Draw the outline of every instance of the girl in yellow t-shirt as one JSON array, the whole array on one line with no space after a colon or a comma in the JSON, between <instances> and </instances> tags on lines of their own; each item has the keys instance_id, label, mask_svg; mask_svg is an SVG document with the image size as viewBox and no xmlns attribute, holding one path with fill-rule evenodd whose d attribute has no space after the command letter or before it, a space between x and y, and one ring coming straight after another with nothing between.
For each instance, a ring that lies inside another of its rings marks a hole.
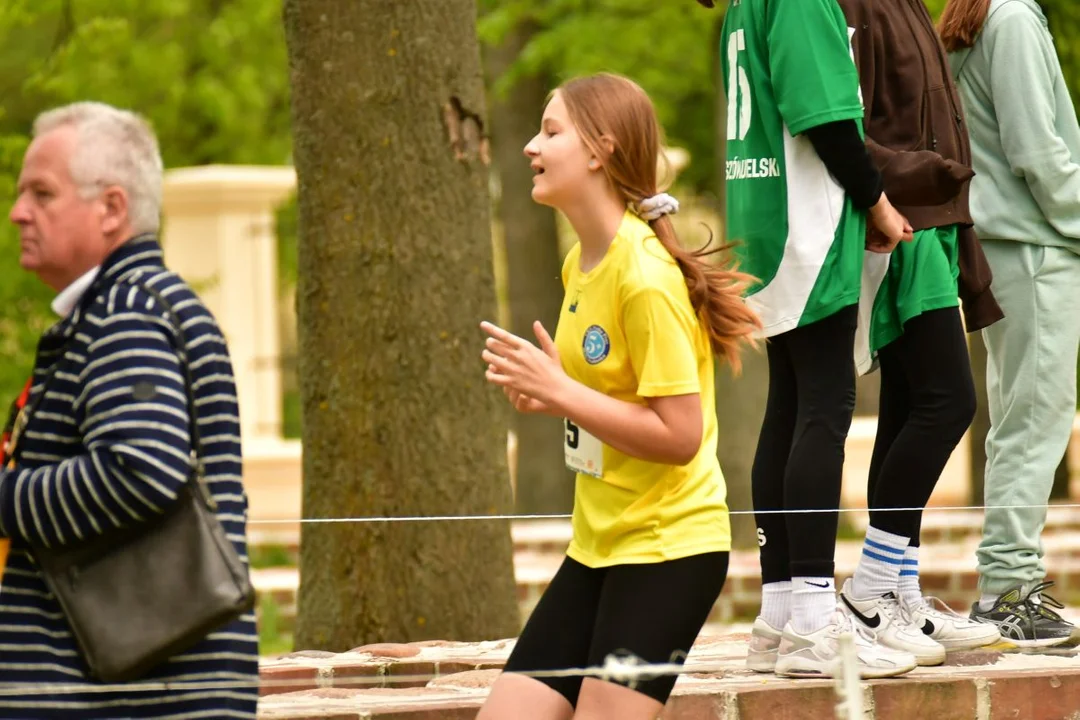
<instances>
[{"instance_id":1,"label":"girl in yellow t-shirt","mask_svg":"<svg viewBox=\"0 0 1080 720\"><path fill-rule=\"evenodd\" d=\"M534 327L540 347L485 322L487 379L502 388L518 411L565 417L566 464L577 472L572 541L563 564L528 621L479 718L570 718L576 712L587 717L655 718L676 682L673 674L628 681L573 677L533 677L547 670L602 666L610 656L627 653L647 663L682 662L719 595L726 576L730 535L725 486L716 455L717 426L713 381L713 353L738 366L740 344L759 329L759 321L740 298L749 278L680 248L668 215L678 210L676 201L656 188L661 134L650 99L636 84L619 76L603 74L567 81L549 97L539 132L524 149L535 172L533 199L564 212L580 239L565 259L562 277L566 292L554 340L538 322Z\"/></svg>"}]
</instances>

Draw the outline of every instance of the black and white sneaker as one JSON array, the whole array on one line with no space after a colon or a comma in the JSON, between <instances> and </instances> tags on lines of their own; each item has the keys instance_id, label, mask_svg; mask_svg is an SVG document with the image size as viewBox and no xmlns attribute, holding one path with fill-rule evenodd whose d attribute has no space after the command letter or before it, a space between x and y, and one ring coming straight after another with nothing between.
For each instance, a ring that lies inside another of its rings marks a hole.
<instances>
[{"instance_id":1,"label":"black and white sneaker","mask_svg":"<svg viewBox=\"0 0 1080 720\"><path fill-rule=\"evenodd\" d=\"M1021 586L1014 587L998 597L993 607L986 611L980 610L978 602L973 605L970 615L971 619L996 625L1004 641L1023 648L1042 648L1071 643L1077 630L1076 626L1061 617L1054 609L1063 609L1065 605L1043 592L1054 583L1048 581L1037 584L1025 594Z\"/></svg>"},{"instance_id":2,"label":"black and white sneaker","mask_svg":"<svg viewBox=\"0 0 1080 720\"><path fill-rule=\"evenodd\" d=\"M840 600L854 620L875 638L879 645L913 655L920 666L933 666L942 664L946 658L946 649L913 622L902 606L899 597L892 591L876 597L861 599L852 595L852 578L844 583L840 596Z\"/></svg>"},{"instance_id":3,"label":"black and white sneaker","mask_svg":"<svg viewBox=\"0 0 1080 720\"><path fill-rule=\"evenodd\" d=\"M913 624L921 628L923 632L943 646L947 651L973 649L990 645L1001 641L1001 636L995 624L983 622L966 617L955 612L939 599L931 597L923 597L914 605L902 600L902 604Z\"/></svg>"}]
</instances>

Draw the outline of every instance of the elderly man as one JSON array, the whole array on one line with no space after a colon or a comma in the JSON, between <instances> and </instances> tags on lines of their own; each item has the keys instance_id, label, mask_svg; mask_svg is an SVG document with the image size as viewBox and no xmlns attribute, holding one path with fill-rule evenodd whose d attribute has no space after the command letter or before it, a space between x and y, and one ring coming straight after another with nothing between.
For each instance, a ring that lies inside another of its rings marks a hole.
<instances>
[{"instance_id":1,"label":"elderly man","mask_svg":"<svg viewBox=\"0 0 1080 720\"><path fill-rule=\"evenodd\" d=\"M255 718L257 694L257 644L253 614L244 613L133 681L104 688L89 673L64 612L47 585L31 550L91 542L113 528L153 522L167 511L191 472L189 411L195 414L209 489L216 503L217 517L240 557L246 564L246 498L242 484L238 405L227 345L213 317L184 282L166 269L157 239L162 191L162 162L152 130L136 115L97 103L79 103L43 113L34 124L34 138L25 157L10 218L20 229L22 266L59 293L51 306L62 319L41 337L34 372L28 425L16 429L14 461L0 471L0 535L11 540L0 596L0 718ZM178 346L186 349L195 406L190 408ZM155 292L171 306L183 329L177 337Z\"/></svg>"}]
</instances>

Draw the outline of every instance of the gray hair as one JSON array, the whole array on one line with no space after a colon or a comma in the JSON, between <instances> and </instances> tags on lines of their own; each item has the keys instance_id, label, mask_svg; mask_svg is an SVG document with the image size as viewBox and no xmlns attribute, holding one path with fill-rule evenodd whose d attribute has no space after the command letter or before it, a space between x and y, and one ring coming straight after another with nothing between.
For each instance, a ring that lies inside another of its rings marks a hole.
<instances>
[{"instance_id":1,"label":"gray hair","mask_svg":"<svg viewBox=\"0 0 1080 720\"><path fill-rule=\"evenodd\" d=\"M157 232L159 228L162 202L163 164L155 135L148 122L135 113L96 102L78 102L44 112L36 118L33 127L34 137L62 127L73 127L78 135L70 163L70 172L83 197L92 198L106 186L115 185L121 187L127 194L129 221L135 233Z\"/></svg>"}]
</instances>

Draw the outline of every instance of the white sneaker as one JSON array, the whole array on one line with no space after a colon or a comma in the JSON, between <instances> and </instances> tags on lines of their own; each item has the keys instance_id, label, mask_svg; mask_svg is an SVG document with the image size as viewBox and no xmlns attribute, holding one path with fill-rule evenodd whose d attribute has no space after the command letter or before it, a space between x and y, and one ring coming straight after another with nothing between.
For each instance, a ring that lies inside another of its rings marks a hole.
<instances>
[{"instance_id":1,"label":"white sneaker","mask_svg":"<svg viewBox=\"0 0 1080 720\"><path fill-rule=\"evenodd\" d=\"M928 636L949 650L973 649L997 643L1001 640L1001 634L995 625L970 619L955 612L939 599L932 597L923 597L919 603L912 605L902 602L905 611L914 625L918 627Z\"/></svg>"},{"instance_id":2,"label":"white sneaker","mask_svg":"<svg viewBox=\"0 0 1080 720\"><path fill-rule=\"evenodd\" d=\"M787 677L812 677L835 676L839 673L840 653L839 638L845 634L851 634L854 640L860 678L871 679L897 676L911 671L917 666L914 655L881 646L848 615L840 610L833 613L829 626L808 635L801 635L794 630L790 622L785 626L778 651L775 669L777 675Z\"/></svg>"},{"instance_id":3,"label":"white sneaker","mask_svg":"<svg viewBox=\"0 0 1080 720\"><path fill-rule=\"evenodd\" d=\"M872 633L877 642L887 647L913 654L920 666L940 665L945 661L946 653L944 646L925 634L919 626L914 625L907 615L895 593L890 592L878 597L866 600L854 598L851 594L851 578L844 583L840 596L841 600L853 617L853 621Z\"/></svg>"},{"instance_id":4,"label":"white sneaker","mask_svg":"<svg viewBox=\"0 0 1080 720\"><path fill-rule=\"evenodd\" d=\"M754 622L749 643L749 650L746 663L748 668L754 672L769 673L774 672L783 631L774 628L760 616Z\"/></svg>"}]
</instances>

